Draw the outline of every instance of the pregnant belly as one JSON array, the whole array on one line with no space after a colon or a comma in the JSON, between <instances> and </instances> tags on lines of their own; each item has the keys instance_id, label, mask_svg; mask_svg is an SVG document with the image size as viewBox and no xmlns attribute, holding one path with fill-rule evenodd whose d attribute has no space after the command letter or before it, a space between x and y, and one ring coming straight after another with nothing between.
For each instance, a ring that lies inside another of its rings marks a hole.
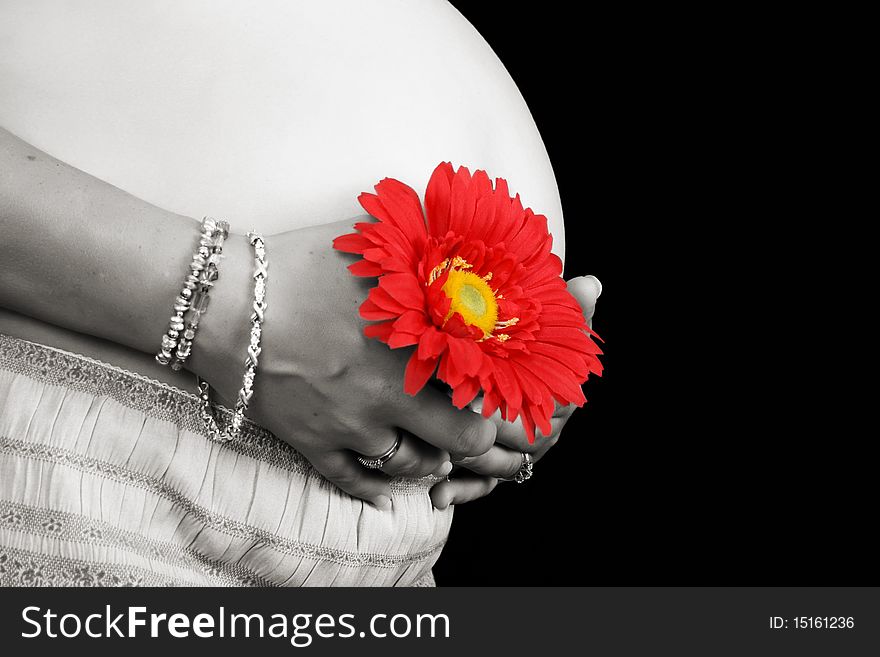
<instances>
[{"instance_id":1,"label":"pregnant belly","mask_svg":"<svg viewBox=\"0 0 880 657\"><path fill-rule=\"evenodd\" d=\"M208 214L228 218L236 233L256 229L268 234L358 215L357 195L385 176L401 179L422 195L430 172L442 159L486 170L503 178L537 211L547 215L556 239L554 251L563 256L562 213L554 176L538 131L516 86L483 39L452 7L443 3L294 3L266 0L256 13L244 2L177 3L169 13L150 3L52 3L39 1L5 4L0 11L0 124L43 151L163 208L196 217ZM189 389L192 380L153 363L149 356L0 310L0 332L91 356Z\"/></svg>"}]
</instances>

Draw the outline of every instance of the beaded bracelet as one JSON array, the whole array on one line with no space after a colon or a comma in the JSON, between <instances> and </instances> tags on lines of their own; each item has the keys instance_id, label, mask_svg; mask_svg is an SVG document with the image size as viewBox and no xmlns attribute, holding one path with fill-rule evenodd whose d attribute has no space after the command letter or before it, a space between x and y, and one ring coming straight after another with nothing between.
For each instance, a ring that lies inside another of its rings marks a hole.
<instances>
[{"instance_id":1,"label":"beaded bracelet","mask_svg":"<svg viewBox=\"0 0 880 657\"><path fill-rule=\"evenodd\" d=\"M174 314L170 319L168 330L162 338L161 347L155 358L159 364L167 366L170 362L173 369L178 370L182 367L190 352L200 316L207 308L208 291L213 285L218 275L217 266L222 250L223 243L228 235L229 224L206 216L202 221L199 246L190 263L190 272L186 277L180 293L175 299ZM196 309L189 326L184 321L184 315L194 305Z\"/></svg>"},{"instance_id":2,"label":"beaded bracelet","mask_svg":"<svg viewBox=\"0 0 880 657\"><path fill-rule=\"evenodd\" d=\"M247 408L253 395L253 385L261 349L260 345L264 315L267 306L265 298L267 274L267 264L264 239L261 234L250 232L247 236L255 252L255 268L253 276L255 282L253 308L250 318L251 324L250 339L245 363L246 367L241 388L236 401L233 416L225 431L221 430L211 409L210 394L210 385L197 376L199 395L202 402L201 416L210 439L217 441L229 441L237 438L240 434Z\"/></svg>"},{"instance_id":3,"label":"beaded bracelet","mask_svg":"<svg viewBox=\"0 0 880 657\"><path fill-rule=\"evenodd\" d=\"M222 253L224 241L228 236L229 224L223 220L216 224L216 231L212 238L201 238L199 252L200 257L207 251L208 255L205 267L198 275L198 282L190 300L190 305L187 316L186 328L179 339L174 359L170 365L173 370L181 370L191 352L193 342L202 315L206 312L209 300L209 292L219 276L218 266ZM210 246L205 242L211 242Z\"/></svg>"}]
</instances>

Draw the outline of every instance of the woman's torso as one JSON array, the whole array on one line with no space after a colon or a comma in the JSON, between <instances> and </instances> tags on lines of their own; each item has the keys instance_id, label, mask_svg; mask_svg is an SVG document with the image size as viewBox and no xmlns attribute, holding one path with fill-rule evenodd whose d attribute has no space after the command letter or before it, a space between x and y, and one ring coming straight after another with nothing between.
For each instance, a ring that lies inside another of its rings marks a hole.
<instances>
[{"instance_id":1,"label":"woman's torso","mask_svg":"<svg viewBox=\"0 0 880 657\"><path fill-rule=\"evenodd\" d=\"M360 214L355 197L384 176L397 177L422 194L431 170L441 159L485 170L505 178L533 209L547 215L556 238L555 251L562 256L562 213L554 177L542 142L521 95L497 58L479 34L447 2L337 1L331 3L211 1L118 3L112 0L68 3L41 1L6 4L0 12L0 124L41 150L160 207L190 216L214 215L228 218L237 233L255 228L268 234ZM171 383L190 384L144 356L0 310L0 332L37 340L132 368Z\"/></svg>"},{"instance_id":2,"label":"woman's torso","mask_svg":"<svg viewBox=\"0 0 880 657\"><path fill-rule=\"evenodd\" d=\"M443 159L505 177L534 209L548 216L562 256L562 214L553 174L538 132L516 87L485 42L446 2L338 1L330 3L208 1L123 3L107 0L78 3L35 1L0 6L0 125L44 151L162 208L195 217L209 214L228 218L238 233L255 228L268 234L361 214L355 198L384 176L397 177L422 194L432 168ZM238 564L273 583L410 583L431 567L452 515L434 510L425 492L430 482L395 482L395 514L385 517L327 485L288 447L255 432L248 443L214 444L199 435L189 376L158 366L150 356L0 310L0 471L14 474L0 479L0 560L24 565L0 573L17 584L28 573L102 573L111 566L124 582L139 572L150 578L162 573L212 582L221 576L239 577ZM5 338L2 333L87 356L114 367ZM173 391L118 368L175 385ZM272 500L287 498L282 512Z\"/></svg>"}]
</instances>

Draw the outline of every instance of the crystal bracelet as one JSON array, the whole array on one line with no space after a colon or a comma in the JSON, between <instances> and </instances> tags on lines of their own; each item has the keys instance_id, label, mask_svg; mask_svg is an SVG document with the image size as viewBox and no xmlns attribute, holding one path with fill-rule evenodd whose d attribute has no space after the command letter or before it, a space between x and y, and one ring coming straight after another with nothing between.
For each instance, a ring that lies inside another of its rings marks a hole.
<instances>
[{"instance_id":1,"label":"crystal bracelet","mask_svg":"<svg viewBox=\"0 0 880 657\"><path fill-rule=\"evenodd\" d=\"M203 275L215 248L222 250L222 244L228 234L228 222L218 221L206 216L202 221L200 242L190 264L190 273L187 275L180 293L175 299L174 314L170 319L168 330L162 338L161 347L155 358L160 365L168 365L173 359L182 332L185 333L184 315L190 307L197 287L205 293L199 296L203 298L213 283L212 279L207 286L202 285L207 279L207 275ZM210 274L216 279L216 259L213 268L208 270L214 272ZM206 302L200 300L201 314L206 306ZM191 339L188 345L191 349Z\"/></svg>"},{"instance_id":2,"label":"crystal bracelet","mask_svg":"<svg viewBox=\"0 0 880 657\"><path fill-rule=\"evenodd\" d=\"M216 224L217 229L212 237L204 238L200 241L199 254L201 256L208 252L205 268L198 275L198 282L190 300L185 329L179 339L174 357L170 364L172 369L176 371L182 369L191 352L193 342L202 315L206 312L209 300L209 292L219 276L218 266L222 253L224 241L228 236L229 224L223 220Z\"/></svg>"},{"instance_id":3,"label":"crystal bracelet","mask_svg":"<svg viewBox=\"0 0 880 657\"><path fill-rule=\"evenodd\" d=\"M232 418L225 430L221 429L212 411L210 397L210 385L197 376L199 396L202 402L201 416L209 437L216 441L228 441L238 438L243 425L245 414L253 395L253 385L261 349L260 345L264 315L267 306L265 297L267 274L267 264L264 239L261 234L250 232L247 236L255 251L254 290L254 299L250 318L251 328L242 386L238 394Z\"/></svg>"}]
</instances>

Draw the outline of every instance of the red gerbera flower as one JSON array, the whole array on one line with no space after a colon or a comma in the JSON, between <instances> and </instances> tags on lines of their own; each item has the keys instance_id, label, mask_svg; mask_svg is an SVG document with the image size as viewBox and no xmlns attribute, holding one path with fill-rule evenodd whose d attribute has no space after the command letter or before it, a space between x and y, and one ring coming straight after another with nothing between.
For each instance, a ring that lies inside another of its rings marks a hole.
<instances>
[{"instance_id":1,"label":"red gerbera flower","mask_svg":"<svg viewBox=\"0 0 880 657\"><path fill-rule=\"evenodd\" d=\"M381 340L394 349L416 345L406 368L404 390L414 396L434 373L452 388L454 406L464 408L481 390L485 393L482 413L487 418L500 408L502 417L512 422L520 415L530 441L534 440L535 425L547 436L551 433L550 419L555 409L554 402L582 405L585 401L581 387L590 373L601 375L600 347L592 341L580 307L562 279L562 261L551 252L552 239L544 216L523 208L518 194L511 199L505 179L496 178L495 187L482 169L472 174L463 166L454 172L451 164L443 162L434 171L425 193L426 221L416 192L396 179L385 178L375 186L376 194L361 193L359 203L379 222L355 224L356 233L339 236L334 242L335 249L364 256L348 268L357 276L379 276L378 283L360 307L361 318L379 321L364 328L365 335Z\"/></svg>"}]
</instances>

